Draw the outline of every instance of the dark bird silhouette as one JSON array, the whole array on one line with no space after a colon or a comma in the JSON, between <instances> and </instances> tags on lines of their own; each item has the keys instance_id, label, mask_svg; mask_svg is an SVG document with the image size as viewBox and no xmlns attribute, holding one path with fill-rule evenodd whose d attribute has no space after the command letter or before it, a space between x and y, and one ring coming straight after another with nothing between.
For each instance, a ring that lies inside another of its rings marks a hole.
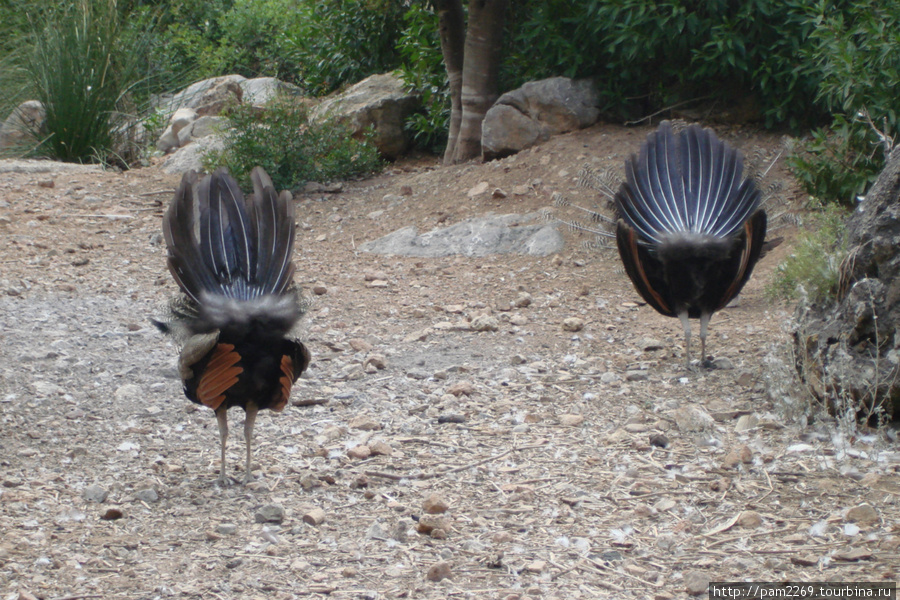
<instances>
[{"instance_id":1,"label":"dark bird silhouette","mask_svg":"<svg viewBox=\"0 0 900 600\"><path fill-rule=\"evenodd\" d=\"M289 400L293 384L310 363L310 353L302 343L288 336L304 310L299 294L293 284L294 211L290 193L277 194L268 175L259 166L250 173L254 192L246 201L235 180L223 168L200 180L193 171L185 174L163 219L163 230L168 250L168 267L182 293L170 303L171 318L165 322L153 321L160 330L171 335L182 345L178 365L186 398L215 410L221 441L220 484L226 481L225 447L228 433L227 410L237 405L245 410L246 463L244 484L251 480L251 444L255 420L259 409L283 410Z\"/></svg>"},{"instance_id":2,"label":"dark bird silhouette","mask_svg":"<svg viewBox=\"0 0 900 600\"><path fill-rule=\"evenodd\" d=\"M701 364L706 360L706 343L708 324L713 313L725 307L743 288L763 250L767 221L766 213L760 206L761 195L752 179L742 179L743 159L738 151L718 139L711 130L693 124L676 135L666 121L644 141L638 155L632 155L625 165L626 177L614 198L618 218L616 228L617 246L626 272L643 299L662 315L680 318L684 329L687 367L690 363L691 318L700 318Z\"/></svg>"}]
</instances>

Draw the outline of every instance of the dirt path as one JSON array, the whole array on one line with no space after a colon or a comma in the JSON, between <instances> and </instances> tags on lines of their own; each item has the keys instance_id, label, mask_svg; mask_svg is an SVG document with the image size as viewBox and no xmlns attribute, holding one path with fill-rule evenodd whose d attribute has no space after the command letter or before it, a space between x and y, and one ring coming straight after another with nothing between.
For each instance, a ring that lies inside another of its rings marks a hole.
<instances>
[{"instance_id":1,"label":"dirt path","mask_svg":"<svg viewBox=\"0 0 900 600\"><path fill-rule=\"evenodd\" d=\"M218 443L214 417L184 400L174 368L176 349L147 322L175 289L165 267L159 217L178 180L150 168L126 173L0 173L0 584L0 598L199 598L478 599L679 598L720 580L879 581L900 579L900 452L879 434L845 437L829 424L800 427L801 399L784 400L789 370L781 347L791 309L768 301L763 289L790 242L762 261L737 305L716 314L711 325L710 352L731 362L733 368L686 375L681 368L681 326L640 304L614 254L583 248L584 235L566 231L567 247L559 256L422 259L374 256L356 251L359 244L411 224L424 231L490 212L523 214L549 207L553 191L590 204L594 194L576 185L581 165L618 166L648 131L597 125L502 161L444 169L427 160L405 161L372 180L345 183L342 193L302 195L298 205L297 281L306 291L322 286L304 323L315 362L294 393L295 405L280 415L260 415L255 446L256 483L225 488L217 487ZM721 132L744 150L779 144L773 137L741 131ZM230 475L240 478L244 440L234 434L229 446ZM480 314L496 318L498 331L473 331L470 322ZM780 165L773 176L788 181L787 196L800 197ZM284 508L281 523L257 521L274 510ZM488 191L471 199L466 192L484 180ZM444 514L426 515L423 503L430 505L449 507ZM562 324L580 318L584 328L569 332ZM243 416L232 412L235 433Z\"/></svg>"}]
</instances>

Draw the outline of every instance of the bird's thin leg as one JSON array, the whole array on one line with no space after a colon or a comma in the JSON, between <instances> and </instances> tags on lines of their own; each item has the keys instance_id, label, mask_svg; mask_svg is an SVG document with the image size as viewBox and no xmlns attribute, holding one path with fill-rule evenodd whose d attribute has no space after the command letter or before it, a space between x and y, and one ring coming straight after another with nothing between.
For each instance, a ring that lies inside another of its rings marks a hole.
<instances>
[{"instance_id":1,"label":"bird's thin leg","mask_svg":"<svg viewBox=\"0 0 900 600\"><path fill-rule=\"evenodd\" d=\"M708 325L712 315L712 313L701 313L700 322L700 331L701 347L702 351L701 356L701 365L707 360L706 353L706 344Z\"/></svg>"},{"instance_id":2,"label":"bird's thin leg","mask_svg":"<svg viewBox=\"0 0 900 600\"><path fill-rule=\"evenodd\" d=\"M246 444L246 463L244 485L252 480L251 471L251 446L254 426L256 417L258 412L258 408L255 403L249 402L246 407L246 415L244 427L244 432Z\"/></svg>"},{"instance_id":3,"label":"bird's thin leg","mask_svg":"<svg viewBox=\"0 0 900 600\"><path fill-rule=\"evenodd\" d=\"M216 410L216 414L220 436L221 454L220 474L218 480L221 485L226 485L226 443L228 435L227 414L227 409L223 406Z\"/></svg>"},{"instance_id":4,"label":"bird's thin leg","mask_svg":"<svg viewBox=\"0 0 900 600\"><path fill-rule=\"evenodd\" d=\"M689 319L687 311L683 311L677 314L683 326L685 341L685 368L690 370L690 354L691 332Z\"/></svg>"}]
</instances>

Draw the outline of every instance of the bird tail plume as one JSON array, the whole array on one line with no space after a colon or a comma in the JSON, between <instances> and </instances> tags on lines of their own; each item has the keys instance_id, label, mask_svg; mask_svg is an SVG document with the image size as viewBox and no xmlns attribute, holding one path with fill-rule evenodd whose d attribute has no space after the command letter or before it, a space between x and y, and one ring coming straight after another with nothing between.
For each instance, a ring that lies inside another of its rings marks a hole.
<instances>
[{"instance_id":1,"label":"bird tail plume","mask_svg":"<svg viewBox=\"0 0 900 600\"><path fill-rule=\"evenodd\" d=\"M181 309L175 313L195 333L229 329L238 331L254 329L267 335L278 336L287 333L302 314L301 305L291 285L294 271L292 255L295 232L293 205L289 192L276 193L270 177L259 167L250 172L254 193L246 200L234 178L223 168L201 179L192 171L185 174L164 218L163 229L168 249L168 267L185 296Z\"/></svg>"},{"instance_id":2,"label":"bird tail plume","mask_svg":"<svg viewBox=\"0 0 900 600\"><path fill-rule=\"evenodd\" d=\"M637 232L644 243L658 245L670 234L689 234L726 238L736 235L760 205L760 193L752 179L742 179L743 160L739 152L718 139L711 130L693 124L675 135L669 122L664 122L657 131L649 135L638 154L626 162L626 178L615 197L617 212Z\"/></svg>"}]
</instances>

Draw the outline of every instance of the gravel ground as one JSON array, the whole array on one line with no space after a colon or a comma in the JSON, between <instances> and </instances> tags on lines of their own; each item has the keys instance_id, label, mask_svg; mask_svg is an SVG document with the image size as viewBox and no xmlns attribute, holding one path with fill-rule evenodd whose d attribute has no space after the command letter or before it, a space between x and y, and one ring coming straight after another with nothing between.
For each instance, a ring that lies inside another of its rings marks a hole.
<instances>
[{"instance_id":1,"label":"gravel ground","mask_svg":"<svg viewBox=\"0 0 900 600\"><path fill-rule=\"evenodd\" d=\"M218 439L214 416L183 398L175 367L177 349L148 323L175 289L165 268L159 221L178 179L151 168L121 173L9 169L0 176L0 493L0 599L191 598L483 599L678 598L704 593L709 580L896 581L900 575L900 449L889 431L846 432L826 418L806 419L807 399L791 382L785 332L793 308L769 300L763 291L779 260L789 253L793 234L760 264L738 303L714 316L708 348L724 368L685 373L680 325L640 303L613 253L586 248L586 235L566 230L567 248L551 257L407 258L360 253L357 246L410 224L424 231L487 214L547 212L568 219L550 200L554 191L588 205L595 195L576 184L581 165L618 168L649 130L599 125L500 161L443 168L432 159L406 159L373 179L343 183L341 192L298 195L297 281L313 300L302 331L314 363L294 389L293 405L280 414L263 413L257 421L253 484L218 487ZM243 477L242 413L233 410L228 469L235 481ZM721 134L744 150L778 147L779 139L750 130L722 130ZM773 172L790 202L803 198L780 164Z\"/></svg>"}]
</instances>

